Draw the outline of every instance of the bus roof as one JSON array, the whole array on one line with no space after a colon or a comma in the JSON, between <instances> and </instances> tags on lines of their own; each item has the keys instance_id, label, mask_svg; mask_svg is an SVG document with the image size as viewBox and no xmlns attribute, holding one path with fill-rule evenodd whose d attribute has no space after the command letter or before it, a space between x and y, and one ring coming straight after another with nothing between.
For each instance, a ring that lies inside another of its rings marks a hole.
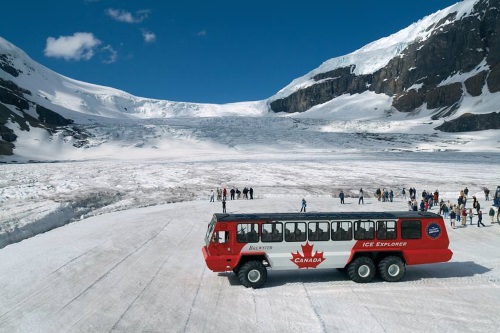
<instances>
[{"instance_id":1,"label":"bus roof","mask_svg":"<svg viewBox=\"0 0 500 333\"><path fill-rule=\"evenodd\" d=\"M403 218L408 219L431 218L440 218L441 216L435 213L430 212L412 211L395 211L393 212L322 212L300 213L260 213L238 214L231 214L215 213L214 215L218 222L224 222L258 221L267 220L273 221L278 220L285 221L302 220L356 220L360 219L364 220L375 219L398 219Z\"/></svg>"}]
</instances>

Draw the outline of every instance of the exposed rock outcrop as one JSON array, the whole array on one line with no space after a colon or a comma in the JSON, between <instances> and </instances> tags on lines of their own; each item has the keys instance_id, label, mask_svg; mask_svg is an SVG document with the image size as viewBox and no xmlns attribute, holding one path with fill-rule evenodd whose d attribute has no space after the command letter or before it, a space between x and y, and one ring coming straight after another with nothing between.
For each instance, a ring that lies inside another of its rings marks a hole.
<instances>
[{"instance_id":1,"label":"exposed rock outcrop","mask_svg":"<svg viewBox=\"0 0 500 333\"><path fill-rule=\"evenodd\" d=\"M52 133L58 130L58 128L73 124L73 120L64 118L59 114L40 105L28 100L25 95L31 96L31 92L18 86L14 82L0 78L0 155L12 155L15 147L15 143L17 136L12 129L6 126L8 121L17 124L22 131L29 131L31 127L35 127L42 128ZM37 119L27 112L33 108L38 116ZM12 111L11 108L15 108L16 112Z\"/></svg>"},{"instance_id":2,"label":"exposed rock outcrop","mask_svg":"<svg viewBox=\"0 0 500 333\"><path fill-rule=\"evenodd\" d=\"M500 112L494 112L487 114L474 114L468 113L464 114L456 119L446 122L439 126L434 129L440 130L446 132L461 132L478 131L492 129L500 129Z\"/></svg>"}]
</instances>

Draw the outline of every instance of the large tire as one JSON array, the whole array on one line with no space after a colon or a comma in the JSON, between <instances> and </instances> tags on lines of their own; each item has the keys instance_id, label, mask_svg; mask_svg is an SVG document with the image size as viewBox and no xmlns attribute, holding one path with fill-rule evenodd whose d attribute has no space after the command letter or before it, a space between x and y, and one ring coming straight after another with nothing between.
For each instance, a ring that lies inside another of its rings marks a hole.
<instances>
[{"instance_id":1,"label":"large tire","mask_svg":"<svg viewBox=\"0 0 500 333\"><path fill-rule=\"evenodd\" d=\"M250 287L255 289L259 288L266 282L267 278L267 270L261 262L257 261L249 261L240 268L238 272L238 277L242 285L248 288Z\"/></svg>"},{"instance_id":2,"label":"large tire","mask_svg":"<svg viewBox=\"0 0 500 333\"><path fill-rule=\"evenodd\" d=\"M350 279L357 283L367 283L371 281L375 275L376 271L375 265L372 260L368 257L359 257L353 261L349 264L347 272Z\"/></svg>"},{"instance_id":3,"label":"large tire","mask_svg":"<svg viewBox=\"0 0 500 333\"><path fill-rule=\"evenodd\" d=\"M378 266L379 270L380 277L384 280L388 282L396 282L402 279L405 273L405 264L402 259L396 256L388 256L380 261Z\"/></svg>"}]
</instances>

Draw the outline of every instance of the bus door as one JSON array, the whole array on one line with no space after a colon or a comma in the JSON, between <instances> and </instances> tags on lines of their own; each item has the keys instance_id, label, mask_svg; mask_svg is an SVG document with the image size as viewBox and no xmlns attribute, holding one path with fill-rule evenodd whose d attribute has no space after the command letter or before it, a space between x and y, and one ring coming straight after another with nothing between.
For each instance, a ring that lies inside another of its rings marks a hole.
<instances>
[{"instance_id":1,"label":"bus door","mask_svg":"<svg viewBox=\"0 0 500 333\"><path fill-rule=\"evenodd\" d=\"M226 230L227 224L223 223L217 226L216 227L211 240L211 246L215 251L215 255L226 255L231 254L231 244L230 231Z\"/></svg>"}]
</instances>

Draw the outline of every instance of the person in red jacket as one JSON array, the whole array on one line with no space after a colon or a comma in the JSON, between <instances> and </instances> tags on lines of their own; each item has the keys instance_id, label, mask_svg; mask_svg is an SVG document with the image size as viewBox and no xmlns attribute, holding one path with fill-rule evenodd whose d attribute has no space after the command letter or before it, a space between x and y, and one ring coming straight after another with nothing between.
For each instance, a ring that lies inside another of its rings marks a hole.
<instances>
[{"instance_id":1,"label":"person in red jacket","mask_svg":"<svg viewBox=\"0 0 500 333\"><path fill-rule=\"evenodd\" d=\"M467 211L464 205L462 205L461 210L461 222L462 226L466 226Z\"/></svg>"}]
</instances>

